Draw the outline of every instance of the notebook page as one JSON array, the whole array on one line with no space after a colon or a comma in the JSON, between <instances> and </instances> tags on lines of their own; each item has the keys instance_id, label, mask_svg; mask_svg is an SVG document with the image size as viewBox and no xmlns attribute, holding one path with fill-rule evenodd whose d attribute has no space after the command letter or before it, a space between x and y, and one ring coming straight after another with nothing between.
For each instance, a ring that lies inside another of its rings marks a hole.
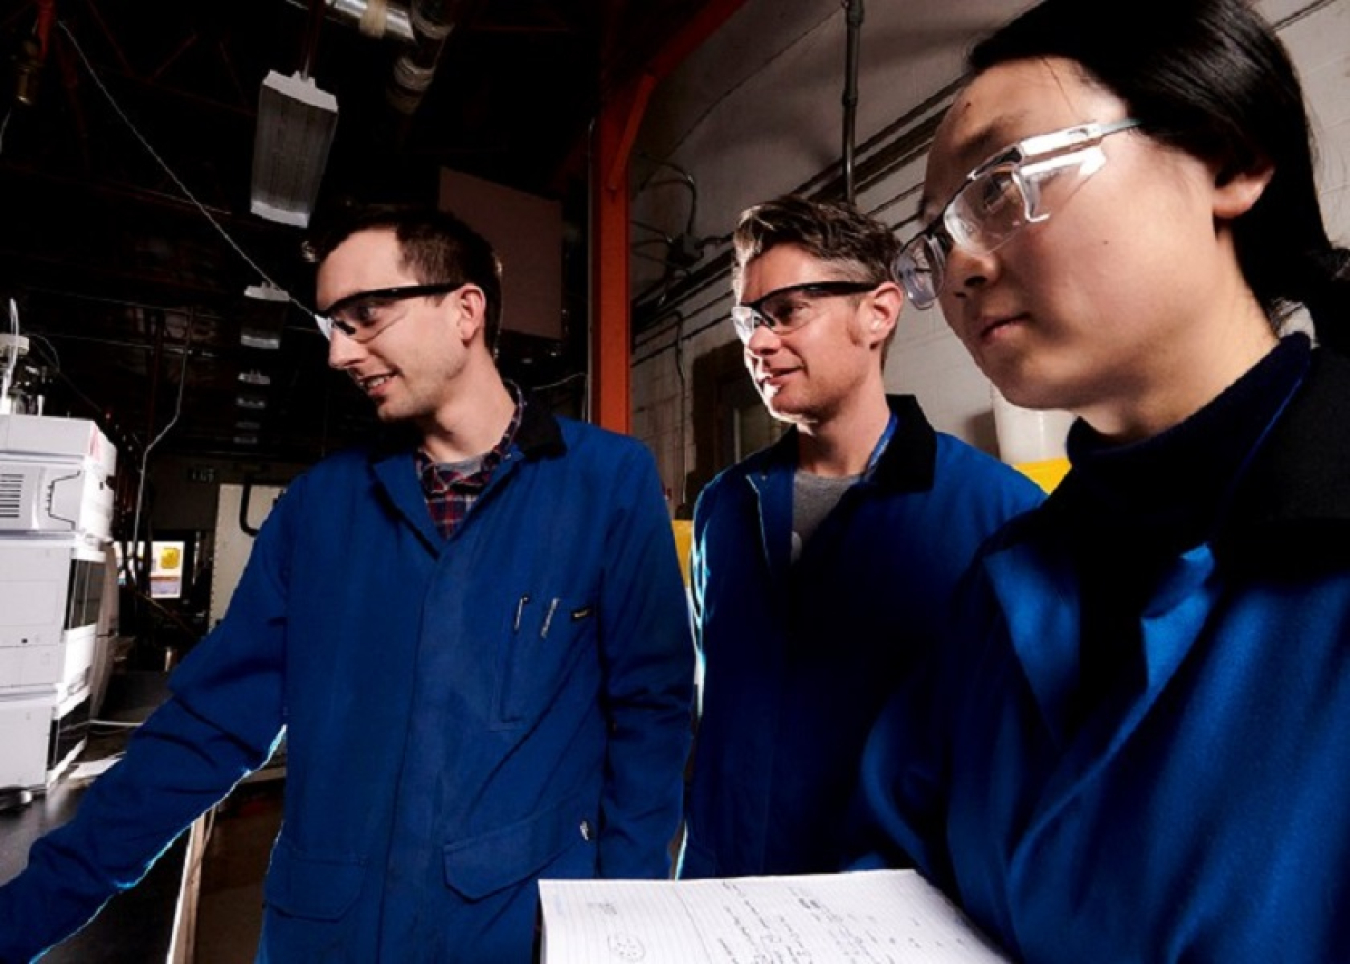
<instances>
[{"instance_id":1,"label":"notebook page","mask_svg":"<svg viewBox=\"0 0 1350 964\"><path fill-rule=\"evenodd\" d=\"M999 964L1008 960L938 891L912 870L823 875L671 881L591 880L542 880L540 886L544 930L542 964L793 964Z\"/></svg>"}]
</instances>

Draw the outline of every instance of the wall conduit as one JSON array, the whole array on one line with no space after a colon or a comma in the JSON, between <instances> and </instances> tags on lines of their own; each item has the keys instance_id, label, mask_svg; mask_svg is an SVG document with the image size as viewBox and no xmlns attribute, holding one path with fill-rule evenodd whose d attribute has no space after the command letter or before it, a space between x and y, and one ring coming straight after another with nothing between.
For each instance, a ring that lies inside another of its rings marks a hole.
<instances>
[{"instance_id":1,"label":"wall conduit","mask_svg":"<svg viewBox=\"0 0 1350 964\"><path fill-rule=\"evenodd\" d=\"M851 205L855 200L854 156L855 152L855 130L858 95L859 54L861 29L864 19L864 9L863 0L844 0L846 12L847 40L845 86L842 98L843 115L842 159L844 183L844 199Z\"/></svg>"}]
</instances>

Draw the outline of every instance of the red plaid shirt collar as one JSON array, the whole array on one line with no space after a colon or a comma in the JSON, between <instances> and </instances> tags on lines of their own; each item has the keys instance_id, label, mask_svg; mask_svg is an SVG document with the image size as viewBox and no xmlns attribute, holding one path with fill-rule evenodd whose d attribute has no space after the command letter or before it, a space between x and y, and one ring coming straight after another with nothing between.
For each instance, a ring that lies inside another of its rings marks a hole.
<instances>
[{"instance_id":1,"label":"red plaid shirt collar","mask_svg":"<svg viewBox=\"0 0 1350 964\"><path fill-rule=\"evenodd\" d=\"M508 389L516 401L512 418L501 438L493 449L483 455L479 466L468 471L462 471L462 463L437 464L420 446L416 453L416 466L424 495L434 522L444 536L449 537L466 516L473 504L485 489L493 474L511 448L524 411L523 393L515 386L508 384Z\"/></svg>"}]
</instances>

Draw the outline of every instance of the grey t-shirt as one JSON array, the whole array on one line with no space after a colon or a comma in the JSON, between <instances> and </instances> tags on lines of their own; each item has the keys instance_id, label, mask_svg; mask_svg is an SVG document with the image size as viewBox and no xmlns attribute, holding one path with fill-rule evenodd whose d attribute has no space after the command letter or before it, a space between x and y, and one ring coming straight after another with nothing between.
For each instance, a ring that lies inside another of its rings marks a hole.
<instances>
[{"instance_id":1,"label":"grey t-shirt","mask_svg":"<svg viewBox=\"0 0 1350 964\"><path fill-rule=\"evenodd\" d=\"M844 492L860 479L862 475L854 475L839 477L826 477L810 474L799 469L794 474L792 553L791 559L795 562L799 557L805 542L809 540L823 520L840 500Z\"/></svg>"}]
</instances>

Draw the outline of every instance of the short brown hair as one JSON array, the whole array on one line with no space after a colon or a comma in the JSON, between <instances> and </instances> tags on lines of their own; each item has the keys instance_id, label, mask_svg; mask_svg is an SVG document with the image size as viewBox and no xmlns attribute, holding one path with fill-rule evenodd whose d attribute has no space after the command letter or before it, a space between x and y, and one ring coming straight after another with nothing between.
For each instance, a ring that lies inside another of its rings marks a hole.
<instances>
[{"instance_id":1,"label":"short brown hair","mask_svg":"<svg viewBox=\"0 0 1350 964\"><path fill-rule=\"evenodd\" d=\"M483 290L485 298L484 330L486 347L495 354L500 329L502 308L501 263L490 243L464 221L447 211L407 205L361 205L326 212L329 216L315 231L308 244L309 254L320 263L351 235L367 231L390 230L396 235L404 264L422 284L471 283Z\"/></svg>"},{"instance_id":2,"label":"short brown hair","mask_svg":"<svg viewBox=\"0 0 1350 964\"><path fill-rule=\"evenodd\" d=\"M798 195L785 195L747 209L741 216L732 236L734 257L732 285L738 301L742 290L745 269L749 262L780 245L791 245L801 249L813 257L836 266L856 280L879 284L894 280L893 262L901 246L900 241L889 227L847 203L814 200ZM894 328L882 349L883 364L894 335Z\"/></svg>"},{"instance_id":3,"label":"short brown hair","mask_svg":"<svg viewBox=\"0 0 1350 964\"><path fill-rule=\"evenodd\" d=\"M750 208L743 213L733 234L734 257L733 286L739 295L746 265L772 248L786 244L798 247L814 257L841 266L862 280L880 283L892 279L892 263L901 245L891 229L848 204L813 200L797 195L786 195Z\"/></svg>"}]
</instances>

